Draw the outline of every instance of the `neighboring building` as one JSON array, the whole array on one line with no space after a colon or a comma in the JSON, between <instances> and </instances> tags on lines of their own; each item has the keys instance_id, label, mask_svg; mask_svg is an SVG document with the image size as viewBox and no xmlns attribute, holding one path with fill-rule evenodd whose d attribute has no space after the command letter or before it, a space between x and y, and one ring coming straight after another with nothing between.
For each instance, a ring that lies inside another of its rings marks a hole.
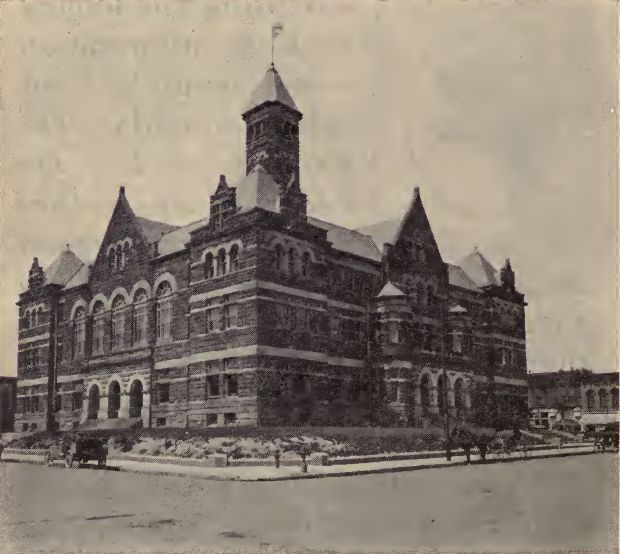
<instances>
[{"instance_id":1,"label":"neighboring building","mask_svg":"<svg viewBox=\"0 0 620 554\"><path fill-rule=\"evenodd\" d=\"M601 424L609 422L618 421L618 400L619 376L618 372L602 373L594 373L590 371L578 370L533 374L528 375L529 391L529 403L531 415L530 423L534 426L550 428L559 421L570 419L577 421L583 427L588 424Z\"/></svg>"},{"instance_id":2,"label":"neighboring building","mask_svg":"<svg viewBox=\"0 0 620 554\"><path fill-rule=\"evenodd\" d=\"M0 433L8 432L12 432L16 430L14 427L16 407L17 403L17 377L0 376Z\"/></svg>"},{"instance_id":3,"label":"neighboring building","mask_svg":"<svg viewBox=\"0 0 620 554\"><path fill-rule=\"evenodd\" d=\"M210 202L209 216L181 228L135 216L123 188L93 263L84 263L68 248L44 271L35 257L29 275L29 286L19 299L19 429L57 425L64 429L97 425L194 426L237 424L281 425L289 423L344 424L349 416L359 423L358 399L372 386L372 397L381 397L406 425L422 425L444 408L443 359L452 414L462 416L471 410L474 389L493 375L500 406L505 410L527 399L524 297L515 290L515 277L508 260L500 275L477 249L458 265L443 262L417 188L404 218L351 230L308 216L299 175L299 126L302 116L273 66L266 74L242 116L246 124L246 176L231 187L222 174Z\"/></svg>"}]
</instances>

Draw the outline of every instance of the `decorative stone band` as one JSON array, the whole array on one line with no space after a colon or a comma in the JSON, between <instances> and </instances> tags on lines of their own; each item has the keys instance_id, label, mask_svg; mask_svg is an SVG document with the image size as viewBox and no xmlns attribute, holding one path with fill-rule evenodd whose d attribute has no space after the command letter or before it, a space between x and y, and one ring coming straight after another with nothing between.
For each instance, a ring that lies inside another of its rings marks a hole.
<instances>
[{"instance_id":1,"label":"decorative stone band","mask_svg":"<svg viewBox=\"0 0 620 554\"><path fill-rule=\"evenodd\" d=\"M48 382L48 378L47 376L45 377L36 379L22 380L18 380L16 386L18 388L42 384L44 384Z\"/></svg>"},{"instance_id":2,"label":"decorative stone band","mask_svg":"<svg viewBox=\"0 0 620 554\"><path fill-rule=\"evenodd\" d=\"M505 384L512 385L523 386L527 387L528 385L527 381L523 379L506 378L497 376L499 377L495 377L495 382L499 384ZM480 382L487 382L487 378L484 376L475 375L475 381Z\"/></svg>"},{"instance_id":3,"label":"decorative stone band","mask_svg":"<svg viewBox=\"0 0 620 554\"><path fill-rule=\"evenodd\" d=\"M155 363L155 370L159 369L181 367L194 363L234 357L241 357L259 355L273 356L318 361L334 365L353 367L363 367L365 362L362 360L335 357L329 356L323 353L297 350L255 345L250 346L198 353L181 358L169 360L159 361Z\"/></svg>"},{"instance_id":4,"label":"decorative stone band","mask_svg":"<svg viewBox=\"0 0 620 554\"><path fill-rule=\"evenodd\" d=\"M365 313L365 308L357 305L331 300L325 295L297 289L269 282L261 281L248 281L248 282L196 295L190 296L189 302L193 303L221 296L252 289L265 289L310 299L327 302L328 305L341 308Z\"/></svg>"},{"instance_id":5,"label":"decorative stone band","mask_svg":"<svg viewBox=\"0 0 620 554\"><path fill-rule=\"evenodd\" d=\"M24 344L37 341L40 340L48 339L50 338L50 334L51 333L47 332L46 333L39 335L27 338L21 339L18 342L18 344Z\"/></svg>"}]
</instances>

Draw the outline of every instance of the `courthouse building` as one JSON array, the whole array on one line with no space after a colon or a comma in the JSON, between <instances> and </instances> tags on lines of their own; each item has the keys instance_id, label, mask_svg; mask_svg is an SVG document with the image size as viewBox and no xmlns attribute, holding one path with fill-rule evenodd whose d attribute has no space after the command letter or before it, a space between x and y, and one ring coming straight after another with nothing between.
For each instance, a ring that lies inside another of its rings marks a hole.
<instances>
[{"instance_id":1,"label":"courthouse building","mask_svg":"<svg viewBox=\"0 0 620 554\"><path fill-rule=\"evenodd\" d=\"M241 116L246 125L246 166L243 178L230 184L224 175L214 178L205 217L182 228L136 216L122 187L96 257L84 263L68 247L44 270L35 257L29 272L28 287L19 297L18 400L15 428L21 432L58 425L62 429L115 426L185 427L234 424L360 424L360 399L368 389L406 425L422 426L448 405L452 415L462 417L472 410L475 387L493 378L500 407L527 399L524 298L515 288L515 276L508 260L500 273L476 249L455 266L442 259L417 187L404 217L352 230L309 216L299 166L301 113L273 65L267 72Z\"/></svg>"}]
</instances>

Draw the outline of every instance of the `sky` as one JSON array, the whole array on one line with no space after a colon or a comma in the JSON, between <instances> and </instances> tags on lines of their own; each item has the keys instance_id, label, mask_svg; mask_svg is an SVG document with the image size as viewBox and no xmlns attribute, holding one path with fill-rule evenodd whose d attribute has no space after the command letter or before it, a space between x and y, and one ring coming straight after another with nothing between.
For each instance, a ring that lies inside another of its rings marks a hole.
<instances>
[{"instance_id":1,"label":"sky","mask_svg":"<svg viewBox=\"0 0 620 554\"><path fill-rule=\"evenodd\" d=\"M70 3L43 1L1 3L2 39L0 238L0 375L16 374L17 303L34 256L46 267L67 245L86 263L94 260L122 184L136 215L180 225L204 218L221 173L231 185L245 173L243 108L271 63L271 25L281 21L284 30L275 42L275 65L301 112L301 182L312 216L353 228L403 214L417 185L444 260L456 264L476 247L498 268L510 257L519 290L525 294L528 367L531 373L583 366L598 372L617 370L617 78L617 3L603 1L541 0L521 1L389 0L233 2L76 0Z\"/></svg>"}]
</instances>

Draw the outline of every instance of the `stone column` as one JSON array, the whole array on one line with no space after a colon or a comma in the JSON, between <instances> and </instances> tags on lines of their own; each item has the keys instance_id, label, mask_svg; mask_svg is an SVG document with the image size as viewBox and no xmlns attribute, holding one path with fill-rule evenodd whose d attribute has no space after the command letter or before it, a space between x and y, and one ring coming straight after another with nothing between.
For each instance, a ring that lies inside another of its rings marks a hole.
<instances>
[{"instance_id":1,"label":"stone column","mask_svg":"<svg viewBox=\"0 0 620 554\"><path fill-rule=\"evenodd\" d=\"M439 413L439 389L437 385L433 384L431 387L431 398L430 413Z\"/></svg>"},{"instance_id":2,"label":"stone column","mask_svg":"<svg viewBox=\"0 0 620 554\"><path fill-rule=\"evenodd\" d=\"M118 419L126 419L129 417L130 397L127 392L123 391L120 397L120 405L118 415Z\"/></svg>"},{"instance_id":3,"label":"stone column","mask_svg":"<svg viewBox=\"0 0 620 554\"><path fill-rule=\"evenodd\" d=\"M141 414L144 428L149 428L149 422L150 400L150 393L143 392L143 403L142 410Z\"/></svg>"},{"instance_id":4,"label":"stone column","mask_svg":"<svg viewBox=\"0 0 620 554\"><path fill-rule=\"evenodd\" d=\"M420 421L422 417L422 405L421 390L420 386L417 384L413 386L414 390L413 393L415 401L414 408L415 406L415 415L416 423Z\"/></svg>"},{"instance_id":5,"label":"stone column","mask_svg":"<svg viewBox=\"0 0 620 554\"><path fill-rule=\"evenodd\" d=\"M85 396L83 402L82 410L80 414L79 422L80 424L84 424L87 420L89 407L89 396Z\"/></svg>"},{"instance_id":6,"label":"stone column","mask_svg":"<svg viewBox=\"0 0 620 554\"><path fill-rule=\"evenodd\" d=\"M108 399L107 392L106 390L106 394L101 396L100 399L100 408L98 414L98 421L104 421L108 419Z\"/></svg>"}]
</instances>

